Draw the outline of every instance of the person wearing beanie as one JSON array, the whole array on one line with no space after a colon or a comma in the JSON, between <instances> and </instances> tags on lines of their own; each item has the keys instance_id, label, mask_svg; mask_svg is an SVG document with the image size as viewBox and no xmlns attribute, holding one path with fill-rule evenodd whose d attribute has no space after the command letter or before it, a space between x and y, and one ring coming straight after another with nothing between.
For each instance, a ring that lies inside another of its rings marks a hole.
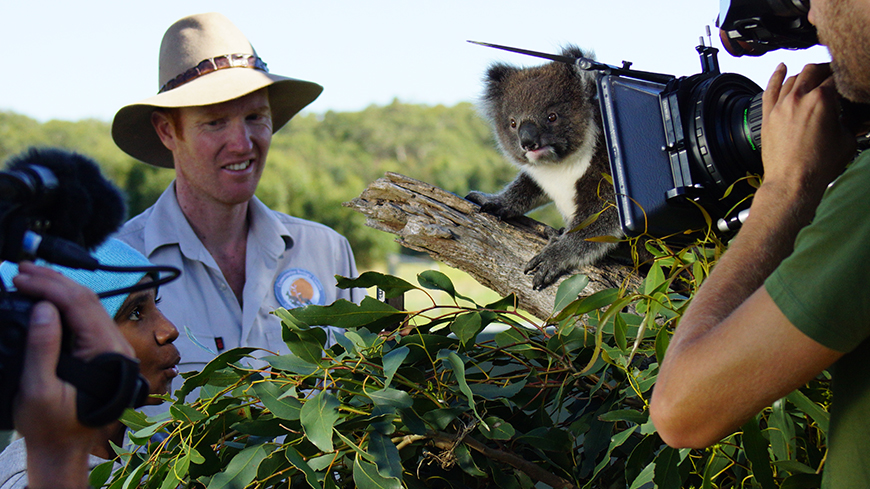
<instances>
[{"instance_id":1,"label":"person wearing beanie","mask_svg":"<svg viewBox=\"0 0 870 489\"><path fill-rule=\"evenodd\" d=\"M242 32L220 13L204 13L182 18L167 29L160 48L157 95L119 109L112 122L112 136L118 147L133 157L156 167L174 168L175 179L152 207L127 222L115 236L134 247L156 264L173 266L182 270L181 278L166 286L161 311L186 333L176 342L182 354L181 371L198 370L222 351L241 346L261 348L260 354L289 352L282 339L280 319L271 312L310 304L325 305L340 299L361 302L365 289L337 289L334 276L356 277L357 271L349 241L326 226L271 210L254 195L265 166L272 135L319 95L323 88L316 83L272 74Z\"/></svg>"},{"instance_id":2,"label":"person wearing beanie","mask_svg":"<svg viewBox=\"0 0 870 489\"><path fill-rule=\"evenodd\" d=\"M115 323L122 336L128 342L139 361L140 373L149 382L151 396L147 404L155 405L161 403L161 399L153 396L168 394L172 379L178 375L179 353L173 342L178 338L178 330L157 308L157 292L153 287L144 290L100 299L102 306ZM144 272L123 273L119 272L81 270L52 265L46 265L51 269L97 293L126 288L153 279L151 275ZM0 489L17 489L27 487L27 450L24 437L12 442L0 455ZM151 264L143 255L119 240L109 239L95 250L93 255L101 264L119 266L147 266ZM110 444L123 445L124 425L118 420L99 429L94 438L88 459L89 470L115 456ZM0 265L0 279L7 290L14 289L19 267L15 263L5 262ZM41 268L30 264L21 266L30 274L37 274Z\"/></svg>"}]
</instances>

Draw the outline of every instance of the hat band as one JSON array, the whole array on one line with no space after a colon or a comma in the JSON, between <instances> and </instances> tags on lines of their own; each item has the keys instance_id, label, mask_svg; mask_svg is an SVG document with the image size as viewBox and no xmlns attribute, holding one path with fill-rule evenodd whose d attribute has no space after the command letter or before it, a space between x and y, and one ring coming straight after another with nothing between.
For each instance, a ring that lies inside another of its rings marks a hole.
<instances>
[{"instance_id":1,"label":"hat band","mask_svg":"<svg viewBox=\"0 0 870 489\"><path fill-rule=\"evenodd\" d=\"M209 73L223 69L232 68L248 68L257 69L268 73L269 71L265 62L255 55L249 54L228 54L203 60L194 67L182 73L169 81L160 88L158 94L171 90Z\"/></svg>"}]
</instances>

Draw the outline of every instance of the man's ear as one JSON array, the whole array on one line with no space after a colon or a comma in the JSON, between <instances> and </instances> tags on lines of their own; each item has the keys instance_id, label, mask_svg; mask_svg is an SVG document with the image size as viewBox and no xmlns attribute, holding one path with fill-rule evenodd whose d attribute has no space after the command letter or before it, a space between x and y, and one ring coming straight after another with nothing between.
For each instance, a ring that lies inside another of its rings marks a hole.
<instances>
[{"instance_id":1,"label":"man's ear","mask_svg":"<svg viewBox=\"0 0 870 489\"><path fill-rule=\"evenodd\" d=\"M174 151L175 148L176 132L174 125L174 120L171 115L161 110L154 110L151 115L151 123L164 146L170 151Z\"/></svg>"}]
</instances>

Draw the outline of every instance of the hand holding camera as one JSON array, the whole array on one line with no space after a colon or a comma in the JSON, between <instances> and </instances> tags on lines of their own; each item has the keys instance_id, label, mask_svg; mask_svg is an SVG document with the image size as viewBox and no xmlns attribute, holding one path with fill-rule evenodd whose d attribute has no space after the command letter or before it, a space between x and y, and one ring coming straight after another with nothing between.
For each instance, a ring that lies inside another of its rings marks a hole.
<instances>
[{"instance_id":1,"label":"hand holding camera","mask_svg":"<svg viewBox=\"0 0 870 489\"><path fill-rule=\"evenodd\" d=\"M762 136L765 143L762 149L766 183L793 182L805 191L810 190L819 198L826 187L843 169L854 156L856 149L855 137L841 122L839 96L836 91L829 64L809 65L799 74L786 79L786 66L780 65L772 76L764 94Z\"/></svg>"},{"instance_id":2,"label":"hand holding camera","mask_svg":"<svg viewBox=\"0 0 870 489\"><path fill-rule=\"evenodd\" d=\"M133 358L133 351L92 291L52 270L26 262L20 264L20 273L14 280L15 285L21 292L42 300L33 307L25 349L20 388L14 402L13 409L16 430L27 440L29 471L29 488L56 487L57 480L69 481L68 487L87 487L87 473L84 462L100 433L99 429L83 426L76 416L76 388L58 378L56 373L61 346L61 314L64 318L64 324L74 336L71 354L78 359L86 361L104 353L117 353Z\"/></svg>"}]
</instances>

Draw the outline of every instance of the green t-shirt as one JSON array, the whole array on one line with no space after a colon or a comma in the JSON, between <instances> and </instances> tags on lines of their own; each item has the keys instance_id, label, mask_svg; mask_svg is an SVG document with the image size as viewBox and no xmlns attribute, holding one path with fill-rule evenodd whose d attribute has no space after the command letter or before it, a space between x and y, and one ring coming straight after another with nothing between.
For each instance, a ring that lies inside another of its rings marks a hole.
<instances>
[{"instance_id":1,"label":"green t-shirt","mask_svg":"<svg viewBox=\"0 0 870 489\"><path fill-rule=\"evenodd\" d=\"M829 348L846 353L834 366L832 373L834 381L831 420L828 436L828 454L824 471L822 488L870 488L870 374L867 370L867 363L870 358L870 236L870 151L862 153L825 194L812 223L800 232L796 240L794 253L785 260L765 282L766 290L789 321L812 339Z\"/></svg>"}]
</instances>

